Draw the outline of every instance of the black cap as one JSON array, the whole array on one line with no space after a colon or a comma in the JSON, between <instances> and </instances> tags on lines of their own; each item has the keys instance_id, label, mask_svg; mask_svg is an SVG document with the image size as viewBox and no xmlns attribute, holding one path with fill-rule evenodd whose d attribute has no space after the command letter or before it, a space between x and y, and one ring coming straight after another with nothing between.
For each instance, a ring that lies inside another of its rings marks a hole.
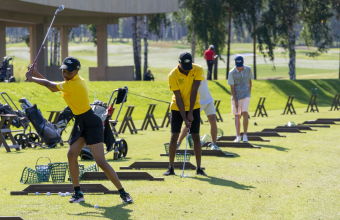
<instances>
[{"instance_id":1,"label":"black cap","mask_svg":"<svg viewBox=\"0 0 340 220\"><path fill-rule=\"evenodd\" d=\"M181 68L182 66L183 70L191 70L192 68L192 57L190 53L186 52L184 54L183 52L180 56L179 61L181 64Z\"/></svg>"},{"instance_id":2,"label":"black cap","mask_svg":"<svg viewBox=\"0 0 340 220\"><path fill-rule=\"evenodd\" d=\"M80 64L79 60L73 57L68 57L66 58L65 58L62 64L62 66L58 69L65 69L70 72L73 72L75 70L79 70L81 68L81 64Z\"/></svg>"}]
</instances>

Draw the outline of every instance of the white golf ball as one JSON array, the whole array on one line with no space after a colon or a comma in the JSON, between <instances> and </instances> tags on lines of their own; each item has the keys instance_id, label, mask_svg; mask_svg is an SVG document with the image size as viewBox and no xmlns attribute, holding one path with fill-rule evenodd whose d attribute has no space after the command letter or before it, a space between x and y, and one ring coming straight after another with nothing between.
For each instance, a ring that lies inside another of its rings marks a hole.
<instances>
[{"instance_id":1,"label":"white golf ball","mask_svg":"<svg viewBox=\"0 0 340 220\"><path fill-rule=\"evenodd\" d=\"M70 192L66 192L66 194L65 192L66 196L70 196Z\"/></svg>"},{"instance_id":2,"label":"white golf ball","mask_svg":"<svg viewBox=\"0 0 340 220\"><path fill-rule=\"evenodd\" d=\"M95 204L94 208L98 208L100 206L96 205Z\"/></svg>"},{"instance_id":3,"label":"white golf ball","mask_svg":"<svg viewBox=\"0 0 340 220\"><path fill-rule=\"evenodd\" d=\"M187 178L187 175L184 175L184 178Z\"/></svg>"},{"instance_id":4,"label":"white golf ball","mask_svg":"<svg viewBox=\"0 0 340 220\"><path fill-rule=\"evenodd\" d=\"M39 195L39 192L36 192L35 195Z\"/></svg>"},{"instance_id":5,"label":"white golf ball","mask_svg":"<svg viewBox=\"0 0 340 220\"><path fill-rule=\"evenodd\" d=\"M61 193L61 196L63 197L67 196L63 193Z\"/></svg>"},{"instance_id":6,"label":"white golf ball","mask_svg":"<svg viewBox=\"0 0 340 220\"><path fill-rule=\"evenodd\" d=\"M62 193L63 192L59 192L58 195L61 195Z\"/></svg>"},{"instance_id":7,"label":"white golf ball","mask_svg":"<svg viewBox=\"0 0 340 220\"><path fill-rule=\"evenodd\" d=\"M46 195L49 196L52 194L49 192L47 192Z\"/></svg>"}]
</instances>

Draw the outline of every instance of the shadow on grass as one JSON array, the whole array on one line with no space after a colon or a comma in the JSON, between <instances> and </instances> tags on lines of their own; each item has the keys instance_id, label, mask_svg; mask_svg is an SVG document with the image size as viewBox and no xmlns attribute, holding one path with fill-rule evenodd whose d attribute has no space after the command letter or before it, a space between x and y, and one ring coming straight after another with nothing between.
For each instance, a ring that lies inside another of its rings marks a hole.
<instances>
[{"instance_id":1,"label":"shadow on grass","mask_svg":"<svg viewBox=\"0 0 340 220\"><path fill-rule=\"evenodd\" d=\"M266 148L275 149L279 151L286 152L287 152L291 149L288 148L276 146L270 145L264 145L256 144L256 146L258 146L262 148Z\"/></svg>"},{"instance_id":2,"label":"shadow on grass","mask_svg":"<svg viewBox=\"0 0 340 220\"><path fill-rule=\"evenodd\" d=\"M226 87L217 81L216 80L214 81L210 81L212 82L219 86L220 88L228 94L231 95L230 91L229 90L228 91Z\"/></svg>"},{"instance_id":3,"label":"shadow on grass","mask_svg":"<svg viewBox=\"0 0 340 220\"><path fill-rule=\"evenodd\" d=\"M267 82L272 85L273 89L280 90L287 95L287 100L289 95L295 95L294 100L299 101L297 102L308 104L312 93L311 88L317 88L318 97L316 100L318 106L329 106L332 102L334 98L334 94L340 92L335 88L338 88L339 80L335 79L328 79L326 80L268 80Z\"/></svg>"},{"instance_id":4,"label":"shadow on grass","mask_svg":"<svg viewBox=\"0 0 340 220\"><path fill-rule=\"evenodd\" d=\"M124 204L118 205L117 206L105 207L101 206L96 209L95 210L94 205L88 203L82 202L78 203L84 207L89 209L90 210L82 213L74 214L70 214L68 215L74 216L78 216L82 218L85 218L98 217L110 219L129 219L131 210L125 209L123 208L128 205Z\"/></svg>"},{"instance_id":5,"label":"shadow on grass","mask_svg":"<svg viewBox=\"0 0 340 220\"><path fill-rule=\"evenodd\" d=\"M230 187L241 190L249 190L254 188L256 187L244 185L233 181L223 179L215 177L208 176L203 178L195 176L191 177L188 177L194 179L201 181L204 181L209 183L213 185L217 185L221 186Z\"/></svg>"}]
</instances>

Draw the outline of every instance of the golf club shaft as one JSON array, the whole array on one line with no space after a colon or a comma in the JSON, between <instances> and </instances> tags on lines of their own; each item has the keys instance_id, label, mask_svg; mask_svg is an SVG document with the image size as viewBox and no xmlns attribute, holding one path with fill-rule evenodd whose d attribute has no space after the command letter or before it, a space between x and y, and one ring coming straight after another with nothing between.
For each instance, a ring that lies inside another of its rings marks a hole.
<instances>
[{"instance_id":1,"label":"golf club shaft","mask_svg":"<svg viewBox=\"0 0 340 220\"><path fill-rule=\"evenodd\" d=\"M53 18L48 30L45 37L43 42L35 59L32 65L32 68L30 69L33 69L33 71L36 64L38 58L43 47L49 33L53 23L57 14L57 11L56 11ZM28 78L26 78L26 81L28 81Z\"/></svg>"},{"instance_id":2,"label":"golf club shaft","mask_svg":"<svg viewBox=\"0 0 340 220\"><path fill-rule=\"evenodd\" d=\"M236 116L235 114L236 121L235 126L236 124L236 138L238 138L238 108L236 108Z\"/></svg>"},{"instance_id":3,"label":"golf club shaft","mask_svg":"<svg viewBox=\"0 0 340 220\"><path fill-rule=\"evenodd\" d=\"M184 159L183 167L182 176L184 177L185 164L186 160L187 148L189 135L190 133L190 129L188 129L186 141L186 146L185 150Z\"/></svg>"},{"instance_id":4,"label":"golf club shaft","mask_svg":"<svg viewBox=\"0 0 340 220\"><path fill-rule=\"evenodd\" d=\"M152 98L140 95L129 92L129 94L135 95L141 97L153 100L165 103L170 104L170 102L167 102L165 101Z\"/></svg>"}]
</instances>

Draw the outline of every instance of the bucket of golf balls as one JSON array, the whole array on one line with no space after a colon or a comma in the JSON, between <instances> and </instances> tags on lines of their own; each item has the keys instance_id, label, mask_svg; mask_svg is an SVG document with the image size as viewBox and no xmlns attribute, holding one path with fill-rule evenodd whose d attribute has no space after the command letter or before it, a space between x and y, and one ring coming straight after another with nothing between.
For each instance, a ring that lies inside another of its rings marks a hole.
<instances>
[{"instance_id":1,"label":"bucket of golf balls","mask_svg":"<svg viewBox=\"0 0 340 220\"><path fill-rule=\"evenodd\" d=\"M39 157L36 162L36 166L35 167L37 172L41 173L42 175L41 182L48 182L50 177L51 171L51 169L49 165L48 164L44 165L38 165L38 161L42 158L47 158L51 164L51 160L47 157Z\"/></svg>"},{"instance_id":2,"label":"bucket of golf balls","mask_svg":"<svg viewBox=\"0 0 340 220\"><path fill-rule=\"evenodd\" d=\"M187 160L189 163L191 155L192 154L189 154L187 153L185 158L185 154L183 153L177 153L175 156L177 161L180 162L184 162L184 157L186 162Z\"/></svg>"},{"instance_id":3,"label":"bucket of golf balls","mask_svg":"<svg viewBox=\"0 0 340 220\"><path fill-rule=\"evenodd\" d=\"M51 170L51 176L53 183L58 183L65 182L66 175L68 168L68 163L66 162L60 162L56 163L50 163L48 164Z\"/></svg>"}]
</instances>

